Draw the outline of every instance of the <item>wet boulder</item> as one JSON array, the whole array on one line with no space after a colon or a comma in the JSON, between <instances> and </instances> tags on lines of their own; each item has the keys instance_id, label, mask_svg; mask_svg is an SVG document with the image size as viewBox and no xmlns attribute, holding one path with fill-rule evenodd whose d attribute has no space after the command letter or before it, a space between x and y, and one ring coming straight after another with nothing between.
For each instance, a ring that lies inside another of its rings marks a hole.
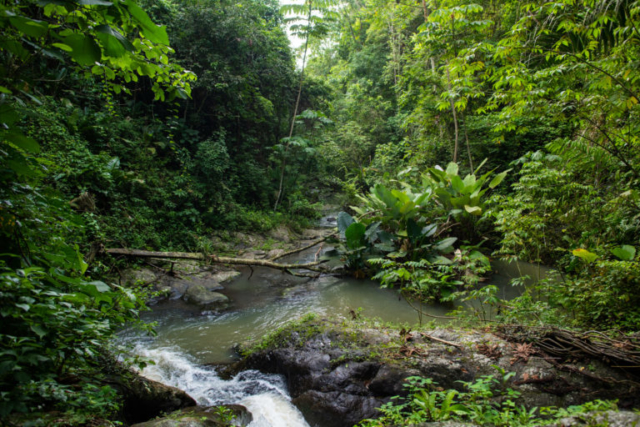
<instances>
[{"instance_id":1,"label":"wet boulder","mask_svg":"<svg viewBox=\"0 0 640 427\"><path fill-rule=\"evenodd\" d=\"M147 285L155 282L159 279L153 270L147 268L135 269L130 268L122 272L121 277L121 284L125 286L131 286L140 284Z\"/></svg>"},{"instance_id":2,"label":"wet boulder","mask_svg":"<svg viewBox=\"0 0 640 427\"><path fill-rule=\"evenodd\" d=\"M300 395L292 401L301 411L310 425L320 425L324 427L329 427L354 426L364 419L371 418L371 414L377 412L376 408L380 406L379 400L373 397L365 397L337 391L326 392L322 392L315 390L310 390ZM336 414L341 414L337 418Z\"/></svg>"},{"instance_id":3,"label":"wet boulder","mask_svg":"<svg viewBox=\"0 0 640 427\"><path fill-rule=\"evenodd\" d=\"M230 425L241 426L246 426L250 424L252 420L251 414L244 406L238 405L229 405L225 406L220 406L206 407L198 406L186 408L172 413L164 417L133 425L132 427L226 427Z\"/></svg>"},{"instance_id":4,"label":"wet boulder","mask_svg":"<svg viewBox=\"0 0 640 427\"><path fill-rule=\"evenodd\" d=\"M196 285L188 288L183 297L184 300L189 303L194 304L202 308L213 309L225 309L229 304L229 298L222 294L208 290L203 285Z\"/></svg>"},{"instance_id":5,"label":"wet boulder","mask_svg":"<svg viewBox=\"0 0 640 427\"><path fill-rule=\"evenodd\" d=\"M110 381L122 397L123 401L122 416L129 423L133 423L145 421L163 414L168 413L184 408L196 405L196 401L185 392L177 388L165 385L156 381L151 380L127 369L121 369Z\"/></svg>"},{"instance_id":6,"label":"wet boulder","mask_svg":"<svg viewBox=\"0 0 640 427\"><path fill-rule=\"evenodd\" d=\"M241 274L239 271L231 270L227 271L220 271L213 274L210 280L214 281L221 284L232 280L240 276Z\"/></svg>"}]
</instances>

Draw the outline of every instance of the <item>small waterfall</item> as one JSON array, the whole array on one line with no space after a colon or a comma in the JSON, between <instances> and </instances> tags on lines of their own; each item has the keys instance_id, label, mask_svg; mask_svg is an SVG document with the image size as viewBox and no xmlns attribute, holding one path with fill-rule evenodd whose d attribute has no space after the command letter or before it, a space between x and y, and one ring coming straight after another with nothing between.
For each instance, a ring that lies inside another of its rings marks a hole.
<instances>
[{"instance_id":1,"label":"small waterfall","mask_svg":"<svg viewBox=\"0 0 640 427\"><path fill-rule=\"evenodd\" d=\"M149 348L139 343L133 351L137 354L152 360L156 363L145 368L141 373L146 377L184 390L197 401L199 405L207 406L227 404L239 404L244 406L254 415L250 427L309 427L302 415L291 403L284 380L281 376L273 374L264 374L254 370L244 371L227 381L220 378L213 368L199 365L191 361L189 357L175 348Z\"/></svg>"}]
</instances>

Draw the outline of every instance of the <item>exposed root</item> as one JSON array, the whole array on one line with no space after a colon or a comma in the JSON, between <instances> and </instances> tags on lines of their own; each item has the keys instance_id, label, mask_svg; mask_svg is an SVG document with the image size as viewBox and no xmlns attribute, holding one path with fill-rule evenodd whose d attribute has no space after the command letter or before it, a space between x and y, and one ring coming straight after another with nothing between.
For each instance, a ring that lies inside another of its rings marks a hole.
<instances>
[{"instance_id":1,"label":"exposed root","mask_svg":"<svg viewBox=\"0 0 640 427\"><path fill-rule=\"evenodd\" d=\"M507 325L499 326L497 335L509 341L520 343L519 346L528 346L527 349L535 348L536 352L558 369L575 373L600 381L612 383L624 383L640 386L640 339L639 335L626 336L619 333L615 335L610 335L597 331L578 332L552 327L531 327ZM570 360L581 359L586 357L600 360L611 367L622 371L631 379L627 380L619 380L612 378L604 378L596 376L585 369L579 369L560 363L559 360Z\"/></svg>"}]
</instances>

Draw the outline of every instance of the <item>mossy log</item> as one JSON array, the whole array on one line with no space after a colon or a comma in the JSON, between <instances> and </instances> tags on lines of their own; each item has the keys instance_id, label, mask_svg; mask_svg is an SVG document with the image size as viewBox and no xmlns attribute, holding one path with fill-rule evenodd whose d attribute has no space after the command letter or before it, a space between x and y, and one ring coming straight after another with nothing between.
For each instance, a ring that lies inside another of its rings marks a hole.
<instances>
[{"instance_id":1,"label":"mossy log","mask_svg":"<svg viewBox=\"0 0 640 427\"><path fill-rule=\"evenodd\" d=\"M148 258L167 258L197 260L225 264L256 266L268 267L285 271L297 269L303 269L318 272L326 272L327 270L321 267L321 264L327 261L322 261L300 264L283 264L274 262L270 260L248 259L243 258L221 257L214 255L207 255L200 253L174 252L163 252L118 248L106 249L106 253L113 255L121 255Z\"/></svg>"}]
</instances>

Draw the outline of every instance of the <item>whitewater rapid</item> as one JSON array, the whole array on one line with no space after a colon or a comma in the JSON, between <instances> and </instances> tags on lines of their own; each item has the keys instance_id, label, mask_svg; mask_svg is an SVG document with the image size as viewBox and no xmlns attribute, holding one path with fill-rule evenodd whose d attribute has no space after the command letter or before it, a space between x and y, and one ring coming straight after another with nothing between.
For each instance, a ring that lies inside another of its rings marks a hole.
<instances>
[{"instance_id":1,"label":"whitewater rapid","mask_svg":"<svg viewBox=\"0 0 640 427\"><path fill-rule=\"evenodd\" d=\"M152 360L156 363L145 367L141 374L150 379L182 389L197 401L199 405L206 406L237 404L245 406L253 416L253 420L248 427L309 427L299 410L291 403L283 376L262 373L254 370L243 371L230 380L224 380L219 377L214 368L195 364L190 357L176 348L167 347L151 348L139 343L134 349L135 354Z\"/></svg>"}]
</instances>

